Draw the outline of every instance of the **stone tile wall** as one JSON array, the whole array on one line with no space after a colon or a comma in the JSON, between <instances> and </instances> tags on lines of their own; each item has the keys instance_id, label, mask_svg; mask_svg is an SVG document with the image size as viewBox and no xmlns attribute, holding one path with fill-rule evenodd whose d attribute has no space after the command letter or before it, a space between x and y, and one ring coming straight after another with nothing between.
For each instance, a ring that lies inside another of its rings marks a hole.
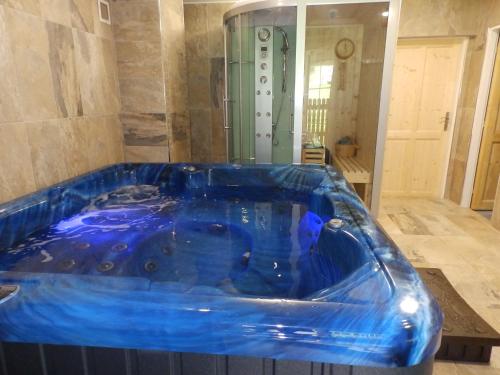
<instances>
[{"instance_id":1,"label":"stone tile wall","mask_svg":"<svg viewBox=\"0 0 500 375\"><path fill-rule=\"evenodd\" d=\"M125 153L127 161L142 162L177 162L190 160L190 148L189 117L186 109L187 101L186 83L183 4L181 0L112 0L113 31L116 43L118 71L122 105L120 116L123 127L125 143Z\"/></svg>"},{"instance_id":2,"label":"stone tile wall","mask_svg":"<svg viewBox=\"0 0 500 375\"><path fill-rule=\"evenodd\" d=\"M123 160L122 133L118 115L120 108L120 101L113 34L110 26L99 21L96 1L84 0L0 0L0 202L4 202L94 169Z\"/></svg>"},{"instance_id":3,"label":"stone tile wall","mask_svg":"<svg viewBox=\"0 0 500 375\"><path fill-rule=\"evenodd\" d=\"M222 100L224 93L224 48L223 25L223 14L231 7L231 3L208 3L206 4L186 4L184 8L186 35L186 44L188 87L188 107L190 115L191 127L192 159L197 162L226 162L225 137L223 126L223 105Z\"/></svg>"}]
</instances>

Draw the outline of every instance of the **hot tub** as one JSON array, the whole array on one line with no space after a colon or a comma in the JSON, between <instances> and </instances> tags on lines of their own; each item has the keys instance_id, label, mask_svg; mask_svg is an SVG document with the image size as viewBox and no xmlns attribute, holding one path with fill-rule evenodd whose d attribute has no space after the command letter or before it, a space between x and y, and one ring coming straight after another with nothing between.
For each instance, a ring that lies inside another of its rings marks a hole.
<instances>
[{"instance_id":1,"label":"hot tub","mask_svg":"<svg viewBox=\"0 0 500 375\"><path fill-rule=\"evenodd\" d=\"M406 259L371 218L365 208L340 173L329 167L299 165L287 166L264 166L173 164L118 164L71 180L0 206L0 341L7 343L30 343L99 348L121 348L181 353L201 353L238 358L242 356L354 366L426 369L418 373L430 373L432 359L440 344L442 315L436 302ZM9 361L5 351L0 360Z\"/></svg>"}]
</instances>

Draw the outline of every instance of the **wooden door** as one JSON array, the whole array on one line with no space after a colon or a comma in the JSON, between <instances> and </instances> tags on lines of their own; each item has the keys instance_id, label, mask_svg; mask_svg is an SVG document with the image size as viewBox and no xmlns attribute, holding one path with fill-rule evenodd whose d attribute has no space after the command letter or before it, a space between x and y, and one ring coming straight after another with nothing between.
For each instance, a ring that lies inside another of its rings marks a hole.
<instances>
[{"instance_id":1,"label":"wooden door","mask_svg":"<svg viewBox=\"0 0 500 375\"><path fill-rule=\"evenodd\" d=\"M474 185L471 208L478 210L492 210L494 202L498 179L500 174L500 120L499 116L500 108L500 48L498 48L488 102L480 150Z\"/></svg>"},{"instance_id":2,"label":"wooden door","mask_svg":"<svg viewBox=\"0 0 500 375\"><path fill-rule=\"evenodd\" d=\"M448 153L451 138L453 115L457 94L462 56L462 41L458 39L435 39L423 40L399 40L396 54L385 152L382 191L386 195L403 195L440 197L445 179Z\"/></svg>"}]
</instances>

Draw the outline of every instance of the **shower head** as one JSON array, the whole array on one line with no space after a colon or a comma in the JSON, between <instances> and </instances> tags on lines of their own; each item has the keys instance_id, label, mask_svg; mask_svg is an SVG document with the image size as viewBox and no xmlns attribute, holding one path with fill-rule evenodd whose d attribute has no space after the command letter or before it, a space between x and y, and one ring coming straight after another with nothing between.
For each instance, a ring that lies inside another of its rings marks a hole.
<instances>
[{"instance_id":1,"label":"shower head","mask_svg":"<svg viewBox=\"0 0 500 375\"><path fill-rule=\"evenodd\" d=\"M287 90L287 75L288 57L289 43L288 36L286 32L282 27L276 26L276 30L280 32L282 35L282 46L281 50L283 55L283 72L282 91L284 94Z\"/></svg>"},{"instance_id":2,"label":"shower head","mask_svg":"<svg viewBox=\"0 0 500 375\"><path fill-rule=\"evenodd\" d=\"M281 51L285 54L288 52L289 48L289 43L288 36L285 30L278 26L276 26L276 30L277 30L281 33L283 38L283 42Z\"/></svg>"}]
</instances>

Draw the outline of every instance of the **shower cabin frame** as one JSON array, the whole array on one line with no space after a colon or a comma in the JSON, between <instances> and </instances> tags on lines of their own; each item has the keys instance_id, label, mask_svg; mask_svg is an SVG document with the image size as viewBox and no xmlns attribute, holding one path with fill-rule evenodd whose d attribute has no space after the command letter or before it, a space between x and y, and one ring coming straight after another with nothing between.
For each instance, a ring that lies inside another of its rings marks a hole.
<instances>
[{"instance_id":1,"label":"shower cabin frame","mask_svg":"<svg viewBox=\"0 0 500 375\"><path fill-rule=\"evenodd\" d=\"M372 187L372 197L370 209L375 218L379 211L384 155L392 80L392 70L396 50L401 4L401 0L264 0L260 1L245 1L240 5L226 12L224 16L224 27L225 83L223 103L224 117L224 129L226 145L226 161L229 162L230 134L231 126L229 117L228 104L231 100L228 98L229 88L228 78L227 21L234 17L238 17L240 45L241 45L241 14L259 10L281 7L296 7L297 11L296 36L295 76L293 112L293 129L289 129L293 136L293 164L301 163L302 144L303 98L305 87L304 88L306 23L307 7L317 5L352 4L381 3L389 3L389 13L386 38L380 100L378 124ZM242 68L240 63L239 78L241 83ZM242 137L240 132L240 144L242 141ZM240 98L242 88L240 84ZM240 111L240 125L241 121L241 109ZM240 61L241 59L241 47L240 49Z\"/></svg>"}]
</instances>

